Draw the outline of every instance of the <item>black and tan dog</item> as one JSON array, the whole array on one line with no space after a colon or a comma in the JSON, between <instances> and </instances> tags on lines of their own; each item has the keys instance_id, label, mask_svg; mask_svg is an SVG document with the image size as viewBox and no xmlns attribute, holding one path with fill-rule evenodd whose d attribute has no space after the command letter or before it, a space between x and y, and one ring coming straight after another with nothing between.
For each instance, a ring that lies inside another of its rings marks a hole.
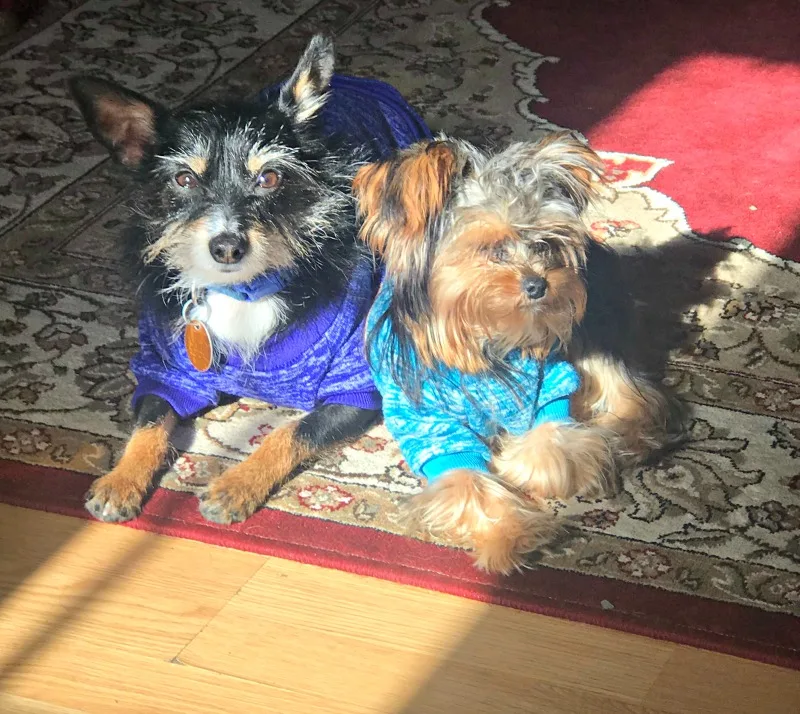
<instances>
[{"instance_id":1,"label":"black and tan dog","mask_svg":"<svg viewBox=\"0 0 800 714\"><path fill-rule=\"evenodd\" d=\"M333 45L323 37L314 37L290 78L264 98L199 105L173 112L140 95L103 80L82 76L71 81L71 89L95 137L139 180L129 235L131 264L137 267L141 283L140 350L130 363L138 383L134 398L136 429L114 470L94 482L86 504L90 513L105 521L134 519L168 453L170 433L176 423L216 405L225 395L246 396L310 412L298 421L273 431L253 454L211 483L199 506L204 518L224 524L249 517L299 464L330 445L360 435L379 416L380 402L363 355L363 321L378 283L373 259L355 237L355 214L350 191L351 178L362 161L375 159L428 134L424 125L393 89L381 83L333 75ZM370 129L368 142L359 142L354 120L406 128L378 141ZM360 115L350 109L357 101Z\"/></svg>"}]
</instances>

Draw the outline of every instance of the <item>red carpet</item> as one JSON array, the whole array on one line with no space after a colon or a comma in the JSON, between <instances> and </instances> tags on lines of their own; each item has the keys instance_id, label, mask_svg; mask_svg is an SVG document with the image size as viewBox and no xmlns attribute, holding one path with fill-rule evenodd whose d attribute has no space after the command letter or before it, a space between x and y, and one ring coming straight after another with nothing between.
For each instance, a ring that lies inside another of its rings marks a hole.
<instances>
[{"instance_id":1,"label":"red carpet","mask_svg":"<svg viewBox=\"0 0 800 714\"><path fill-rule=\"evenodd\" d=\"M496 578L476 571L467 554L379 531L265 509L243 524L223 527L208 523L198 515L195 497L159 488L147 504L143 514L128 527L339 569L525 610L718 651L800 670L800 621L793 617L583 574L540 568L507 578ZM83 495L93 479L88 475L0 460L0 502L82 518L90 518L83 508Z\"/></svg>"},{"instance_id":2,"label":"red carpet","mask_svg":"<svg viewBox=\"0 0 800 714\"><path fill-rule=\"evenodd\" d=\"M741 237L774 254L800 261L800 37L797 0L698 0L616 0L593 4L578 0L543 0L490 7L483 16L494 28L517 43L540 54L561 58L557 64L542 64L536 84L548 103L531 103L531 111L559 125L581 130L597 149L650 156L675 162L659 173L649 186L670 196L684 208L693 231L708 233L721 231L730 237Z\"/></svg>"}]
</instances>

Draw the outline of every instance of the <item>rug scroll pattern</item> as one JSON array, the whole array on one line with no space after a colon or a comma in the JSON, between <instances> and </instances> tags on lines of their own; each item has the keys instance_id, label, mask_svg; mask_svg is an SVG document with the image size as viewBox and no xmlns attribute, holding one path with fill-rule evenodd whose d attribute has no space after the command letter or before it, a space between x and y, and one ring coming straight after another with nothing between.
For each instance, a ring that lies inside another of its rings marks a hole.
<instances>
[{"instance_id":1,"label":"rug scroll pattern","mask_svg":"<svg viewBox=\"0 0 800 714\"><path fill-rule=\"evenodd\" d=\"M194 3L92 0L68 4L61 18L6 50L0 77L0 458L101 475L123 447L131 416L128 403L134 385L126 364L137 343L132 288L119 275L117 233L125 215L126 179L106 161L64 94L64 77L76 71L98 71L174 106L197 95L256 89L284 74L313 30L336 28L340 71L385 79L396 85L435 127L485 144L529 138L553 127L535 115L537 74L556 61L515 45L482 20L486 4L467 0L298 0ZM648 358L692 409L688 443L660 463L623 474L621 491L611 498L552 504L568 528L541 558L540 567L558 568L800 615L800 265L774 258L743 242L722 245L693 234L679 205L647 185L672 159L604 152L610 183L607 199L591 218L594 233L624 252L633 279ZM302 471L275 495L269 508L402 534L399 504L420 488L382 425ZM177 433L179 454L160 482L169 489L196 491L227 466L251 452L270 431L296 414L247 400L217 409Z\"/></svg>"}]
</instances>

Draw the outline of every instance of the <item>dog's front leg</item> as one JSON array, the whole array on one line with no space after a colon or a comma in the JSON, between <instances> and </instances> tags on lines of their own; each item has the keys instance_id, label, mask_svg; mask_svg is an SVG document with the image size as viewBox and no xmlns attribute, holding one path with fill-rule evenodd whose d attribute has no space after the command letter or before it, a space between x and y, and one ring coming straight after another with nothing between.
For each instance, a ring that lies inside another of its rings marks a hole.
<instances>
[{"instance_id":1,"label":"dog's front leg","mask_svg":"<svg viewBox=\"0 0 800 714\"><path fill-rule=\"evenodd\" d=\"M159 397L147 395L142 400L137 412L135 429L118 463L111 472L95 481L88 492L85 505L88 511L98 519L109 522L127 521L136 517L141 510L142 502L157 472L162 465L169 449L169 436L177 421L177 416L168 403Z\"/></svg>"},{"instance_id":2,"label":"dog's front leg","mask_svg":"<svg viewBox=\"0 0 800 714\"><path fill-rule=\"evenodd\" d=\"M200 503L200 513L209 521L225 524L242 521L254 513L267 499L271 491L302 463L321 451L343 441L361 436L377 419L380 412L341 405L324 405L295 422L275 430L267 436L257 450L241 463L229 469L210 484Z\"/></svg>"}]
</instances>

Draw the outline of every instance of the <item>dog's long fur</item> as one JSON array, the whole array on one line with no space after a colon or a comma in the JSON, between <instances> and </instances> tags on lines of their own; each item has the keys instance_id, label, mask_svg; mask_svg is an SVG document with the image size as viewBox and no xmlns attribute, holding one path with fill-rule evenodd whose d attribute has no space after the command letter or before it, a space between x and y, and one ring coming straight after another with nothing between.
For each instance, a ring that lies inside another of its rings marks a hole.
<instances>
[{"instance_id":1,"label":"dog's long fur","mask_svg":"<svg viewBox=\"0 0 800 714\"><path fill-rule=\"evenodd\" d=\"M620 346L625 300L607 297L605 290L620 290L592 274L596 266L605 273L614 258L608 249L592 240L583 219L588 206L595 198L603 167L595 153L580 141L562 132L535 142L516 143L495 154L487 154L469 143L444 137L412 146L393 159L363 167L353 181L363 220L361 238L385 260L388 279L393 281L393 299L367 338L371 345L387 320L393 327L388 349L376 358L390 360L393 378L414 401L427 370L439 364L470 374L486 373L501 377L513 388L515 378L504 359L515 349L538 361L557 349L579 369L583 383L571 406L578 423L543 423L522 436L507 436L501 440L493 465L498 481L475 472L447 474L420 497L416 514L429 530L447 533L474 548L479 565L504 572L516 566L550 529L543 511L543 499L603 491L615 460L642 460L666 442L667 402L658 388L627 366ZM517 498L517 488L528 499Z\"/></svg>"},{"instance_id":2,"label":"dog's long fur","mask_svg":"<svg viewBox=\"0 0 800 714\"><path fill-rule=\"evenodd\" d=\"M181 329L181 308L193 290L222 285L246 283L267 272L285 269L293 276L279 292L250 303L219 293L208 293L211 315L207 325L218 352L240 354L247 363L270 336L301 322L308 313L343 293L356 264L368 257L365 247L355 239L355 215L349 183L361 158L354 149L324 135L319 112L327 97L334 63L332 42L319 36L311 42L275 101L228 100L171 111L158 103L106 80L86 76L74 78L69 86L94 135L137 180L132 219L127 235L129 265L135 269L144 309L157 311L161 320ZM200 507L204 517L217 522L239 521L249 516L299 463L334 443L361 434L377 417L377 411L331 404L321 407L294 424L267 437L254 455L212 483ZM147 395L139 406L136 430L119 464L93 485L86 506L97 518L110 521L134 518L167 452L169 434L176 419L172 408L161 398Z\"/></svg>"}]
</instances>

